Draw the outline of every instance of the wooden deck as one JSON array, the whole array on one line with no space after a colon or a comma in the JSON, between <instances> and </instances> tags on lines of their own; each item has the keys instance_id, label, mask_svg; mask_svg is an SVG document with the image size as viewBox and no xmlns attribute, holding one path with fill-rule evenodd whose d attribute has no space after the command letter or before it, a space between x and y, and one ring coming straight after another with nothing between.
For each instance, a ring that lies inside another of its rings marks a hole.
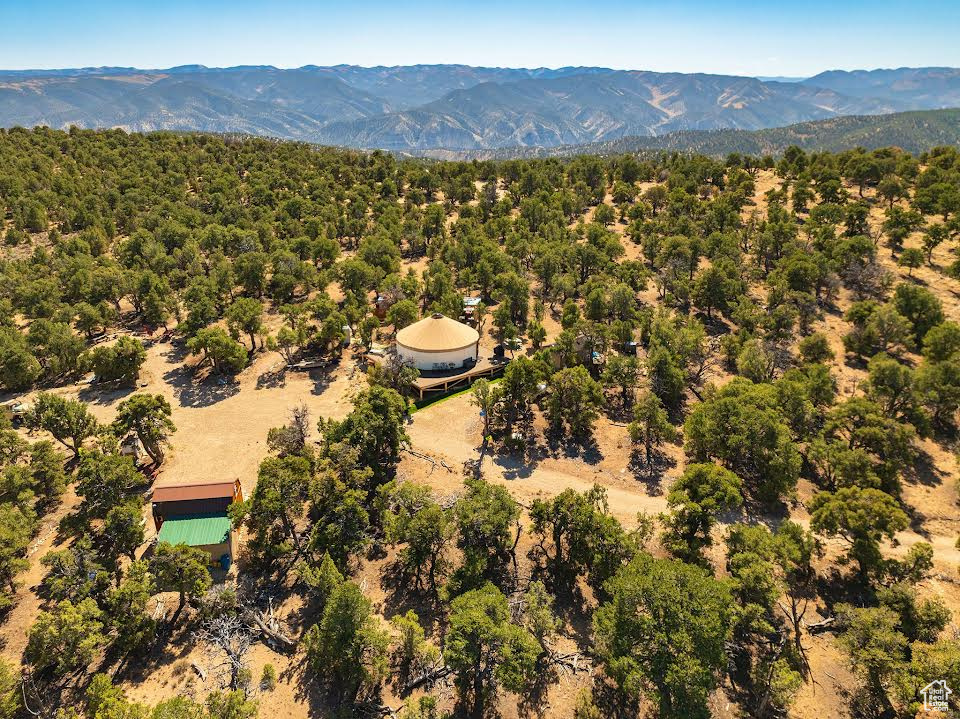
<instances>
[{"instance_id":1,"label":"wooden deck","mask_svg":"<svg viewBox=\"0 0 960 719\"><path fill-rule=\"evenodd\" d=\"M495 377L502 373L505 367L509 363L509 359L480 358L474 366L468 369L461 369L442 372L422 371L420 377L414 382L414 386L418 392L421 400L431 394L445 393L470 386L477 379Z\"/></svg>"},{"instance_id":2,"label":"wooden deck","mask_svg":"<svg viewBox=\"0 0 960 719\"><path fill-rule=\"evenodd\" d=\"M498 358L488 357L479 359L472 368L443 371L434 371L422 370L420 377L412 383L420 401L431 395L441 394L468 387L477 379L494 377L499 376L510 361L510 358ZM384 357L378 354L369 353L365 356L368 364L375 364L384 362Z\"/></svg>"}]
</instances>

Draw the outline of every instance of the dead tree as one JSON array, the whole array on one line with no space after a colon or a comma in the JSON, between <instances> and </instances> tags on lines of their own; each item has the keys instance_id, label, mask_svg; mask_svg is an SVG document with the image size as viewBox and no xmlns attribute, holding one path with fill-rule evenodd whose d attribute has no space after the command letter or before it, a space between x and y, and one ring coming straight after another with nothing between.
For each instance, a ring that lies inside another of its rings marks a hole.
<instances>
[{"instance_id":1,"label":"dead tree","mask_svg":"<svg viewBox=\"0 0 960 719\"><path fill-rule=\"evenodd\" d=\"M40 689L35 682L32 671L25 667L22 671L21 679L19 683L23 706L28 713L35 717L49 717L54 715L54 710L46 703L50 693Z\"/></svg>"},{"instance_id":2,"label":"dead tree","mask_svg":"<svg viewBox=\"0 0 960 719\"><path fill-rule=\"evenodd\" d=\"M291 418L290 425L291 431L295 433L301 448L305 447L309 438L310 430L310 414L309 409L304 402L291 410Z\"/></svg>"},{"instance_id":3,"label":"dead tree","mask_svg":"<svg viewBox=\"0 0 960 719\"><path fill-rule=\"evenodd\" d=\"M281 456L297 455L303 453L308 443L310 430L310 411L304 403L291 410L289 423L283 426L270 429L268 433L267 446Z\"/></svg>"},{"instance_id":4,"label":"dead tree","mask_svg":"<svg viewBox=\"0 0 960 719\"><path fill-rule=\"evenodd\" d=\"M246 667L245 656L253 642L253 636L247 624L238 616L230 614L223 614L207 621L197 633L198 637L207 643L211 656L214 661L213 667L220 671L221 675L229 675L229 688L236 690L239 678Z\"/></svg>"},{"instance_id":5,"label":"dead tree","mask_svg":"<svg viewBox=\"0 0 960 719\"><path fill-rule=\"evenodd\" d=\"M809 662L806 651L802 641L802 628L806 623L804 619L808 605L807 599L801 599L792 589L788 589L787 595L791 601L788 608L782 602L778 602L778 606L790 622L792 626L793 639L794 645L801 660L804 676L809 675Z\"/></svg>"},{"instance_id":6,"label":"dead tree","mask_svg":"<svg viewBox=\"0 0 960 719\"><path fill-rule=\"evenodd\" d=\"M552 651L548 651L543 663L545 667L556 667L561 673L569 673L574 675L584 672L593 673L593 662L591 658L579 652L575 652L560 654Z\"/></svg>"}]
</instances>

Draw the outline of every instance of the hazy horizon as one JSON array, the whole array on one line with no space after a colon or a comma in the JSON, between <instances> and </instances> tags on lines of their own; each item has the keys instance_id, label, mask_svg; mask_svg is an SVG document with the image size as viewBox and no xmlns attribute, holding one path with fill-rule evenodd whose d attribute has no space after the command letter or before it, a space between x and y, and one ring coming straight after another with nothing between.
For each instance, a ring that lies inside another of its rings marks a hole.
<instances>
[{"instance_id":1,"label":"hazy horizon","mask_svg":"<svg viewBox=\"0 0 960 719\"><path fill-rule=\"evenodd\" d=\"M960 23L960 4L938 0L919 0L908 5L890 0L837 4L814 0L800 6L773 6L753 0L720 4L699 0L666 4L612 0L600 9L581 0L477 3L418 0L400 5L382 0L352 4L282 0L268 4L246 0L214 0L200 4L179 0L138 7L119 0L86 1L40 0L29 4L0 0L6 20L0 32L0 68L13 71L111 67L158 69L194 64L216 67L271 65L281 69L347 64L367 67L436 64L521 68L585 66L625 70L755 76L809 77L826 70L943 66L960 67L960 44L954 41Z\"/></svg>"},{"instance_id":2,"label":"hazy horizon","mask_svg":"<svg viewBox=\"0 0 960 719\"><path fill-rule=\"evenodd\" d=\"M0 73L36 73L78 71L133 70L151 72L161 72L189 68L197 68L213 71L222 71L243 68L258 68L283 70L299 70L313 68L355 67L365 69L388 69L400 67L462 67L537 71L542 70L558 70L566 68L603 69L619 72L645 72L733 76L749 77L766 81L797 81L804 80L828 71L866 72L939 67L954 69L960 66L942 65L925 66L917 65L842 68L834 67L824 67L810 74L792 75L776 75L714 72L709 70L655 70L643 67L626 67L620 68L601 65L512 65L472 64L452 62L431 63L404 63L369 65L350 63L321 64L311 63L295 66L284 66L268 63L257 64L243 63L232 65L208 65L201 63L187 63L163 66L146 66L119 64L12 68L0 66Z\"/></svg>"}]
</instances>

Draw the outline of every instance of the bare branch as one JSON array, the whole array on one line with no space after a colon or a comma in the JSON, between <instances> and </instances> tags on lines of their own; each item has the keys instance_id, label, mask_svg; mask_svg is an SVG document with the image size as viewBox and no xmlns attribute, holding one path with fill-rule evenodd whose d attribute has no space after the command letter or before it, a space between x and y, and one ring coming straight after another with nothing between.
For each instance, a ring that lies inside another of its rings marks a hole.
<instances>
[{"instance_id":1,"label":"bare branch","mask_svg":"<svg viewBox=\"0 0 960 719\"><path fill-rule=\"evenodd\" d=\"M229 676L229 687L234 690L242 670L246 668L245 657L253 641L253 636L248 626L238 615L223 614L209 620L197 632L197 636L208 644L211 656L216 660L215 666L221 673Z\"/></svg>"}]
</instances>

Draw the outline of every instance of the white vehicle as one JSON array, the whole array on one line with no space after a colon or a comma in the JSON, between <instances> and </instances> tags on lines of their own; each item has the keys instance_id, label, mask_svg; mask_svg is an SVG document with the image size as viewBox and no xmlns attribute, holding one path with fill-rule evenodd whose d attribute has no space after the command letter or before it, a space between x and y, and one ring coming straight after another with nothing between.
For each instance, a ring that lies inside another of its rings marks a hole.
<instances>
[{"instance_id":1,"label":"white vehicle","mask_svg":"<svg viewBox=\"0 0 960 719\"><path fill-rule=\"evenodd\" d=\"M8 400L1 405L4 416L15 425L20 423L25 415L33 406L28 403L17 400Z\"/></svg>"}]
</instances>

